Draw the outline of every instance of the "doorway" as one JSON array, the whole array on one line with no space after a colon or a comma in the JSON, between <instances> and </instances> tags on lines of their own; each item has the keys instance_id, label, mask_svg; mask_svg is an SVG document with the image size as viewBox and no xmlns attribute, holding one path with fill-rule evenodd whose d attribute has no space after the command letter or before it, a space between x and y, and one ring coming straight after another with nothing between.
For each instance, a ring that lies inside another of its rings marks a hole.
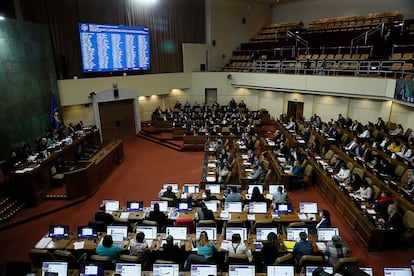
<instances>
[{"instance_id":1,"label":"doorway","mask_svg":"<svg viewBox=\"0 0 414 276\"><path fill-rule=\"evenodd\" d=\"M294 117L296 121L297 120L301 120L301 119L303 116L303 112L304 104L303 102L289 101L288 102L288 107L287 114L288 118Z\"/></svg>"},{"instance_id":2,"label":"doorway","mask_svg":"<svg viewBox=\"0 0 414 276\"><path fill-rule=\"evenodd\" d=\"M205 104L206 104L211 107L214 102L217 101L217 88L206 88L205 91Z\"/></svg>"},{"instance_id":3,"label":"doorway","mask_svg":"<svg viewBox=\"0 0 414 276\"><path fill-rule=\"evenodd\" d=\"M120 138L131 137L135 135L135 123L134 106L133 99L125 99L127 100L122 100L106 102L99 102L99 112L103 142L108 142L115 138Z\"/></svg>"}]
</instances>

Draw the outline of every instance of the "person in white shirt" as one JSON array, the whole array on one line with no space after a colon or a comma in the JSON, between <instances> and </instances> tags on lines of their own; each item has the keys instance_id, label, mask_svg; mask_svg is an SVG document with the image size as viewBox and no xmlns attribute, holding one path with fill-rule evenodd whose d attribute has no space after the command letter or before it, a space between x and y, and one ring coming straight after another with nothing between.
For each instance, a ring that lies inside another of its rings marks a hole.
<instances>
[{"instance_id":1,"label":"person in white shirt","mask_svg":"<svg viewBox=\"0 0 414 276\"><path fill-rule=\"evenodd\" d=\"M235 255L238 254L246 254L247 251L244 243L241 239L241 238L240 234L236 233L232 235L232 238L231 243L227 242L222 244L222 245L221 249L227 252L228 252L229 256Z\"/></svg>"},{"instance_id":2,"label":"person in white shirt","mask_svg":"<svg viewBox=\"0 0 414 276\"><path fill-rule=\"evenodd\" d=\"M365 126L363 132L357 136L360 138L365 139L369 139L371 136L371 134L367 126Z\"/></svg>"},{"instance_id":3,"label":"person in white shirt","mask_svg":"<svg viewBox=\"0 0 414 276\"><path fill-rule=\"evenodd\" d=\"M357 137L354 137L352 141L345 146L344 148L346 151L350 151L354 150L357 145L358 145L358 141Z\"/></svg>"},{"instance_id":4,"label":"person in white shirt","mask_svg":"<svg viewBox=\"0 0 414 276\"><path fill-rule=\"evenodd\" d=\"M367 181L363 179L362 181L361 179L361 185L360 189L355 193L360 196L365 200L371 200L372 198L372 188L368 185Z\"/></svg>"},{"instance_id":5,"label":"person in white shirt","mask_svg":"<svg viewBox=\"0 0 414 276\"><path fill-rule=\"evenodd\" d=\"M350 169L346 167L346 164L344 163L342 163L339 172L335 175L333 176L338 180L345 180L349 178L350 174Z\"/></svg>"}]
</instances>

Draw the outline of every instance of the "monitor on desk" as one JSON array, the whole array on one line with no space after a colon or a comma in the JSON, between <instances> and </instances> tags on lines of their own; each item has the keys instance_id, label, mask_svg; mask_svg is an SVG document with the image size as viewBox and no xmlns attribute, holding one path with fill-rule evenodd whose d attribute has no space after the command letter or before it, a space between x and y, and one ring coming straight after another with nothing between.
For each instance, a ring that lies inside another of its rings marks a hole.
<instances>
[{"instance_id":1,"label":"monitor on desk","mask_svg":"<svg viewBox=\"0 0 414 276\"><path fill-rule=\"evenodd\" d=\"M143 211L144 205L143 201L127 201L127 210L130 211Z\"/></svg>"},{"instance_id":2,"label":"monitor on desk","mask_svg":"<svg viewBox=\"0 0 414 276\"><path fill-rule=\"evenodd\" d=\"M144 233L145 237L145 239L149 240L153 240L157 238L157 226L156 226L138 225L136 229L137 234L139 232L140 232Z\"/></svg>"},{"instance_id":3,"label":"monitor on desk","mask_svg":"<svg viewBox=\"0 0 414 276\"><path fill-rule=\"evenodd\" d=\"M79 276L104 276L104 263L102 262L81 262L79 266Z\"/></svg>"},{"instance_id":4,"label":"monitor on desk","mask_svg":"<svg viewBox=\"0 0 414 276\"><path fill-rule=\"evenodd\" d=\"M116 211L118 211L120 208L120 204L118 200L103 200L103 204L105 205L105 212L110 213Z\"/></svg>"},{"instance_id":5,"label":"monitor on desk","mask_svg":"<svg viewBox=\"0 0 414 276\"><path fill-rule=\"evenodd\" d=\"M295 275L294 270L294 266L292 265L280 265L276 266L267 266L267 276L293 276Z\"/></svg>"},{"instance_id":6,"label":"monitor on desk","mask_svg":"<svg viewBox=\"0 0 414 276\"><path fill-rule=\"evenodd\" d=\"M78 238L85 239L90 239L97 238L97 236L98 236L96 227L90 226L78 226L77 232Z\"/></svg>"},{"instance_id":7,"label":"monitor on desk","mask_svg":"<svg viewBox=\"0 0 414 276\"><path fill-rule=\"evenodd\" d=\"M252 194L253 192L254 187L258 187L258 188L261 194L262 192L263 194L263 185L261 184L252 184L248 185L248 187L247 194Z\"/></svg>"},{"instance_id":8,"label":"monitor on desk","mask_svg":"<svg viewBox=\"0 0 414 276\"><path fill-rule=\"evenodd\" d=\"M268 234L272 232L276 234L277 236L278 232L276 227L268 227L266 228L256 228L256 241L266 241L267 239Z\"/></svg>"},{"instance_id":9,"label":"monitor on desk","mask_svg":"<svg viewBox=\"0 0 414 276\"><path fill-rule=\"evenodd\" d=\"M308 233L308 228L304 227L297 227L299 228L292 227L288 227L286 231L286 239L289 241L298 241L300 240L299 233L301 232L305 232L307 235Z\"/></svg>"},{"instance_id":10,"label":"monitor on desk","mask_svg":"<svg viewBox=\"0 0 414 276\"><path fill-rule=\"evenodd\" d=\"M153 264L153 276L162 276L166 275L171 276L179 276L179 264Z\"/></svg>"},{"instance_id":11,"label":"monitor on desk","mask_svg":"<svg viewBox=\"0 0 414 276\"><path fill-rule=\"evenodd\" d=\"M56 276L67 276L68 274L68 263L64 261L44 261L42 264L42 276L47 276L51 275Z\"/></svg>"},{"instance_id":12,"label":"monitor on desk","mask_svg":"<svg viewBox=\"0 0 414 276\"><path fill-rule=\"evenodd\" d=\"M163 212L168 212L168 201L151 201L151 208L150 208L152 212L154 209L154 204L158 203L159 205L160 211Z\"/></svg>"},{"instance_id":13,"label":"monitor on desk","mask_svg":"<svg viewBox=\"0 0 414 276\"><path fill-rule=\"evenodd\" d=\"M332 236L339 236L339 229L334 227L329 227L331 228L318 228L317 231L318 241L330 241L332 240Z\"/></svg>"},{"instance_id":14,"label":"monitor on desk","mask_svg":"<svg viewBox=\"0 0 414 276\"><path fill-rule=\"evenodd\" d=\"M217 212L217 210L218 202L216 201L206 201L204 202L206 207L213 212Z\"/></svg>"},{"instance_id":15,"label":"monitor on desk","mask_svg":"<svg viewBox=\"0 0 414 276\"><path fill-rule=\"evenodd\" d=\"M50 225L49 228L48 236L52 238L65 238L69 237L69 226L67 225Z\"/></svg>"},{"instance_id":16,"label":"monitor on desk","mask_svg":"<svg viewBox=\"0 0 414 276\"><path fill-rule=\"evenodd\" d=\"M196 228L196 240L198 240L202 231L204 231L206 232L209 239L210 240L216 240L217 238L217 229L216 227L212 227L204 226L206 227L200 226L202 227L198 226Z\"/></svg>"},{"instance_id":17,"label":"monitor on desk","mask_svg":"<svg viewBox=\"0 0 414 276\"><path fill-rule=\"evenodd\" d=\"M283 184L274 184L276 185L270 184L268 190L269 188L269 194L274 194L278 193L278 188L281 187L282 187L282 190L284 193L285 189L285 188Z\"/></svg>"},{"instance_id":18,"label":"monitor on desk","mask_svg":"<svg viewBox=\"0 0 414 276\"><path fill-rule=\"evenodd\" d=\"M108 225L107 228L107 235L111 235L114 243L118 243L123 241L127 239L128 235L128 227L125 225Z\"/></svg>"},{"instance_id":19,"label":"monitor on desk","mask_svg":"<svg viewBox=\"0 0 414 276\"><path fill-rule=\"evenodd\" d=\"M411 268L407 267L385 267L384 270L384 276L412 276L412 273Z\"/></svg>"},{"instance_id":20,"label":"monitor on desk","mask_svg":"<svg viewBox=\"0 0 414 276\"><path fill-rule=\"evenodd\" d=\"M216 265L204 264L193 264L195 265L191 265L191 276L202 276L206 275L210 276L216 276L217 274L217 267Z\"/></svg>"},{"instance_id":21,"label":"monitor on desk","mask_svg":"<svg viewBox=\"0 0 414 276\"><path fill-rule=\"evenodd\" d=\"M176 209L179 211L191 211L192 209L192 203L190 202L177 202L176 205Z\"/></svg>"},{"instance_id":22,"label":"monitor on desk","mask_svg":"<svg viewBox=\"0 0 414 276\"><path fill-rule=\"evenodd\" d=\"M300 202L299 209L300 207L300 213L308 213L317 214L318 212L318 207L317 203L313 202Z\"/></svg>"},{"instance_id":23,"label":"monitor on desk","mask_svg":"<svg viewBox=\"0 0 414 276\"><path fill-rule=\"evenodd\" d=\"M199 185L197 184L184 184L183 188L183 192L186 193L192 193L190 194L198 193L199 191Z\"/></svg>"},{"instance_id":24,"label":"monitor on desk","mask_svg":"<svg viewBox=\"0 0 414 276\"><path fill-rule=\"evenodd\" d=\"M221 190L221 185L219 184L205 184L205 190L210 190L210 193L213 194L220 194Z\"/></svg>"},{"instance_id":25,"label":"monitor on desk","mask_svg":"<svg viewBox=\"0 0 414 276\"><path fill-rule=\"evenodd\" d=\"M312 276L313 271L319 267L316 266L307 266L306 269L306 276ZM324 266L322 267L325 272L331 274L333 274L333 267L328 266Z\"/></svg>"},{"instance_id":26,"label":"monitor on desk","mask_svg":"<svg viewBox=\"0 0 414 276\"><path fill-rule=\"evenodd\" d=\"M240 193L242 189L242 185L236 184L228 184L227 187L227 189L229 193L234 189L237 190L235 191Z\"/></svg>"},{"instance_id":27,"label":"monitor on desk","mask_svg":"<svg viewBox=\"0 0 414 276\"><path fill-rule=\"evenodd\" d=\"M240 202L225 202L225 211L227 211L231 213L241 213L242 211L242 203Z\"/></svg>"},{"instance_id":28,"label":"monitor on desk","mask_svg":"<svg viewBox=\"0 0 414 276\"><path fill-rule=\"evenodd\" d=\"M115 272L120 274L122 276L132 276L141 275L141 264L137 263L116 263L115 270Z\"/></svg>"},{"instance_id":29,"label":"monitor on desk","mask_svg":"<svg viewBox=\"0 0 414 276\"><path fill-rule=\"evenodd\" d=\"M255 266L253 265L234 264L233 264L231 264L229 265L228 274L230 276L241 276L239 275L248 276L255 276Z\"/></svg>"},{"instance_id":30,"label":"monitor on desk","mask_svg":"<svg viewBox=\"0 0 414 276\"><path fill-rule=\"evenodd\" d=\"M175 226L171 227L167 226L166 229L166 236L171 235L174 239L175 240L186 240L187 238L187 227L181 227Z\"/></svg>"},{"instance_id":31,"label":"monitor on desk","mask_svg":"<svg viewBox=\"0 0 414 276\"><path fill-rule=\"evenodd\" d=\"M249 213L254 214L262 213L266 213L268 212L267 203L265 202L249 202Z\"/></svg>"},{"instance_id":32,"label":"monitor on desk","mask_svg":"<svg viewBox=\"0 0 414 276\"><path fill-rule=\"evenodd\" d=\"M292 207L290 203L284 204L286 203L279 203L281 204L277 204L277 206L276 210L280 213L291 213L292 211Z\"/></svg>"},{"instance_id":33,"label":"monitor on desk","mask_svg":"<svg viewBox=\"0 0 414 276\"><path fill-rule=\"evenodd\" d=\"M247 240L247 228L243 227L226 227L226 236L225 234L226 240L232 241L232 235L238 233L236 234L240 234L240 236L243 241Z\"/></svg>"},{"instance_id":34,"label":"monitor on desk","mask_svg":"<svg viewBox=\"0 0 414 276\"><path fill-rule=\"evenodd\" d=\"M177 183L166 183L168 184L163 184L163 190L165 190L169 187L167 186L171 186L172 188L172 192L177 193L178 193L179 187Z\"/></svg>"}]
</instances>

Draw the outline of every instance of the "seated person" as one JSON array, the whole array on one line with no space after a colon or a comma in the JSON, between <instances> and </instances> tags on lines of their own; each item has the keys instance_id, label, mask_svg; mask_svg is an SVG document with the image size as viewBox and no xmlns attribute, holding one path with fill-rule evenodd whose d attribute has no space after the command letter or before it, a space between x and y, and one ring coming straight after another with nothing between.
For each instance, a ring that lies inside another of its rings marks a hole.
<instances>
[{"instance_id":1,"label":"seated person","mask_svg":"<svg viewBox=\"0 0 414 276\"><path fill-rule=\"evenodd\" d=\"M267 236L267 240L263 242L263 248L262 246L260 257L262 264L266 265L273 265L276 259L280 256L279 247L279 240L277 234L273 232L270 232Z\"/></svg>"},{"instance_id":2,"label":"seated person","mask_svg":"<svg viewBox=\"0 0 414 276\"><path fill-rule=\"evenodd\" d=\"M168 186L166 190L162 195L162 197L171 198L175 200L177 199L176 195L172 190L172 186Z\"/></svg>"},{"instance_id":3,"label":"seated person","mask_svg":"<svg viewBox=\"0 0 414 276\"><path fill-rule=\"evenodd\" d=\"M351 186L352 190L356 191L360 189L361 185L361 177L358 175L360 174L352 173L348 181L348 184Z\"/></svg>"},{"instance_id":4,"label":"seated person","mask_svg":"<svg viewBox=\"0 0 414 276\"><path fill-rule=\"evenodd\" d=\"M150 250L148 245L146 241L145 240L145 234L142 232L138 232L136 235L135 239L130 240L130 245L129 254L138 257L140 262L142 262L147 256Z\"/></svg>"},{"instance_id":5,"label":"seated person","mask_svg":"<svg viewBox=\"0 0 414 276\"><path fill-rule=\"evenodd\" d=\"M259 189L256 185L253 189L252 194L250 200L252 202L265 202L265 198L263 194L261 194Z\"/></svg>"},{"instance_id":6,"label":"seated person","mask_svg":"<svg viewBox=\"0 0 414 276\"><path fill-rule=\"evenodd\" d=\"M160 258L164 260L180 263L184 262L185 258L185 247L184 245L180 247L176 244L174 244L174 240L173 236L169 235L166 238L166 242L167 243L163 244Z\"/></svg>"},{"instance_id":7,"label":"seated person","mask_svg":"<svg viewBox=\"0 0 414 276\"><path fill-rule=\"evenodd\" d=\"M378 219L378 222L385 228L391 229L392 230L401 231L404 227L401 216L398 214L398 210L396 205L394 204L390 204L387 209L387 213L385 217L381 218Z\"/></svg>"},{"instance_id":8,"label":"seated person","mask_svg":"<svg viewBox=\"0 0 414 276\"><path fill-rule=\"evenodd\" d=\"M316 229L320 228L324 228L331 227L330 212L328 210L324 209L320 212L321 221L317 224L316 225Z\"/></svg>"},{"instance_id":9,"label":"seated person","mask_svg":"<svg viewBox=\"0 0 414 276\"><path fill-rule=\"evenodd\" d=\"M241 239L241 238L240 234L236 233L232 235L232 238L231 243L223 243L221 249L228 253L230 257L231 256L237 254L245 254L247 253L245 244L244 243Z\"/></svg>"},{"instance_id":10,"label":"seated person","mask_svg":"<svg viewBox=\"0 0 414 276\"><path fill-rule=\"evenodd\" d=\"M334 178L339 181L342 181L348 179L350 175L350 170L346 165L346 164L342 162L340 168L339 172L338 173L334 175Z\"/></svg>"},{"instance_id":11,"label":"seated person","mask_svg":"<svg viewBox=\"0 0 414 276\"><path fill-rule=\"evenodd\" d=\"M284 190L283 186L278 186L277 192L276 193L272 195L272 202L275 203L283 203L287 201L287 194Z\"/></svg>"},{"instance_id":12,"label":"seated person","mask_svg":"<svg viewBox=\"0 0 414 276\"><path fill-rule=\"evenodd\" d=\"M357 137L354 137L352 141L345 146L344 149L346 151L353 151L356 147L358 145L358 141Z\"/></svg>"},{"instance_id":13,"label":"seated person","mask_svg":"<svg viewBox=\"0 0 414 276\"><path fill-rule=\"evenodd\" d=\"M397 153L401 151L402 146L398 140L393 140L395 141L392 141L390 145L387 147L387 151L389 151L391 153Z\"/></svg>"},{"instance_id":14,"label":"seated person","mask_svg":"<svg viewBox=\"0 0 414 276\"><path fill-rule=\"evenodd\" d=\"M217 200L217 197L214 195L212 195L210 190L208 189L206 189L205 192L205 198L203 198L204 201Z\"/></svg>"},{"instance_id":15,"label":"seated person","mask_svg":"<svg viewBox=\"0 0 414 276\"><path fill-rule=\"evenodd\" d=\"M354 193L356 194L363 198L363 199L368 201L372 199L372 189L368 184L368 182L364 179L362 179L361 182L361 186L359 190Z\"/></svg>"},{"instance_id":16,"label":"seated person","mask_svg":"<svg viewBox=\"0 0 414 276\"><path fill-rule=\"evenodd\" d=\"M348 257L351 253L349 248L344 244L341 237L339 236L336 235L332 236L332 240L329 242L324 251L325 256L328 257L328 260L331 265L335 264L339 258Z\"/></svg>"},{"instance_id":17,"label":"seated person","mask_svg":"<svg viewBox=\"0 0 414 276\"><path fill-rule=\"evenodd\" d=\"M103 222L106 226L107 225L114 223L114 218L111 214L107 213L106 214L106 209L105 204L101 204L99 208L98 212L95 213L94 218L95 221Z\"/></svg>"},{"instance_id":18,"label":"seated person","mask_svg":"<svg viewBox=\"0 0 414 276\"><path fill-rule=\"evenodd\" d=\"M387 175L387 176L392 174L392 168L390 162L386 159L382 158L381 160L380 158L380 162L376 169L379 174L382 175Z\"/></svg>"},{"instance_id":19,"label":"seated person","mask_svg":"<svg viewBox=\"0 0 414 276\"><path fill-rule=\"evenodd\" d=\"M301 181L303 181L304 174L303 170L299 161L295 161L292 170L292 174L295 176L291 176L290 179L290 189L299 188L301 185Z\"/></svg>"},{"instance_id":20,"label":"seated person","mask_svg":"<svg viewBox=\"0 0 414 276\"><path fill-rule=\"evenodd\" d=\"M197 211L196 215L199 221L200 220L215 220L214 214L211 210L207 208L204 202L201 202L200 205L199 209Z\"/></svg>"},{"instance_id":21,"label":"seated person","mask_svg":"<svg viewBox=\"0 0 414 276\"><path fill-rule=\"evenodd\" d=\"M114 264L117 261L120 255L123 250L121 246L113 244L113 240L111 235L105 235L102 242L97 246L95 250L98 255L103 256L108 256Z\"/></svg>"},{"instance_id":22,"label":"seated person","mask_svg":"<svg viewBox=\"0 0 414 276\"><path fill-rule=\"evenodd\" d=\"M391 192L387 190L383 190L381 194L379 199L376 200L373 205L376 212L380 214L380 216L384 218L385 217L387 216L387 212L388 208L389 205L394 203Z\"/></svg>"},{"instance_id":23,"label":"seated person","mask_svg":"<svg viewBox=\"0 0 414 276\"><path fill-rule=\"evenodd\" d=\"M247 178L248 178L250 183L263 183L264 179L264 173L263 166L260 161L260 163L255 166L253 170L249 175Z\"/></svg>"},{"instance_id":24,"label":"seated person","mask_svg":"<svg viewBox=\"0 0 414 276\"><path fill-rule=\"evenodd\" d=\"M312 253L313 251L312 243L311 242L307 240L307 236L306 232L300 232L299 235L300 239L299 241L295 243L293 250L293 254L297 262L300 260L303 255L308 255Z\"/></svg>"},{"instance_id":25,"label":"seated person","mask_svg":"<svg viewBox=\"0 0 414 276\"><path fill-rule=\"evenodd\" d=\"M154 205L154 209L152 212L151 210L149 214L147 217L148 220L155 221L158 223L158 231L161 231L161 233L167 224L167 215L163 212L160 211L160 207L158 203L155 203Z\"/></svg>"},{"instance_id":26,"label":"seated person","mask_svg":"<svg viewBox=\"0 0 414 276\"><path fill-rule=\"evenodd\" d=\"M396 128L392 130L389 130L389 135L394 136L399 136L403 135L404 130L401 124L397 124Z\"/></svg>"},{"instance_id":27,"label":"seated person","mask_svg":"<svg viewBox=\"0 0 414 276\"><path fill-rule=\"evenodd\" d=\"M226 159L226 161L219 165L218 164L217 176L218 182L224 182L229 174L230 172L230 166Z\"/></svg>"},{"instance_id":28,"label":"seated person","mask_svg":"<svg viewBox=\"0 0 414 276\"><path fill-rule=\"evenodd\" d=\"M242 201L242 197L240 193L236 191L238 190L237 189L236 187L232 187L231 189L231 193L226 197L225 201L228 202L240 202Z\"/></svg>"},{"instance_id":29,"label":"seated person","mask_svg":"<svg viewBox=\"0 0 414 276\"><path fill-rule=\"evenodd\" d=\"M414 175L413 171L414 169L410 169L408 172L408 180L406 184L404 184L403 188L411 192L412 194L414 191Z\"/></svg>"},{"instance_id":30,"label":"seated person","mask_svg":"<svg viewBox=\"0 0 414 276\"><path fill-rule=\"evenodd\" d=\"M208 238L207 232L203 231L201 231L199 239L196 244L197 250L197 254L190 254L184 264L184 269L185 271L189 271L191 267L192 264L208 264L212 262L213 260L214 253L216 253L217 249L213 241L210 241Z\"/></svg>"}]
</instances>

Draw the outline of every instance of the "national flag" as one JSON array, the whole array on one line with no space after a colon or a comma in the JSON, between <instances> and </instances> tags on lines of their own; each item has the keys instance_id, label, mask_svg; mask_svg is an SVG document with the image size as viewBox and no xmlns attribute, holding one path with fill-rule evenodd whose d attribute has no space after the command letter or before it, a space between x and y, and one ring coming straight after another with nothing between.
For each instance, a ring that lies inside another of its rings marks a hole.
<instances>
[{"instance_id":1,"label":"national flag","mask_svg":"<svg viewBox=\"0 0 414 276\"><path fill-rule=\"evenodd\" d=\"M58 106L54 94L52 93L51 103L50 114L50 120L52 127L56 129L60 128L61 124L61 119Z\"/></svg>"}]
</instances>

